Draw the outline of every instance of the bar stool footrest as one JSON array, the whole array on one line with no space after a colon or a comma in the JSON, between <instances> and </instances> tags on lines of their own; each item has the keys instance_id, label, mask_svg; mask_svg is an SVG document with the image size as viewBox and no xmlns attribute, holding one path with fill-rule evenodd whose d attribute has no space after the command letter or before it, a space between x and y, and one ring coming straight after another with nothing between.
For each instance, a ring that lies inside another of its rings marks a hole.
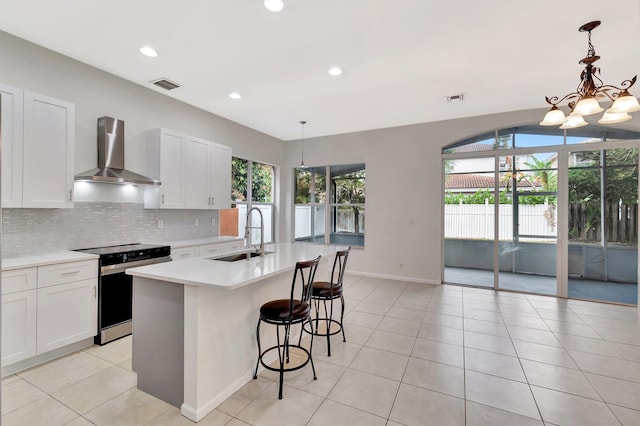
<instances>
[{"instance_id":1,"label":"bar stool footrest","mask_svg":"<svg viewBox=\"0 0 640 426\"><path fill-rule=\"evenodd\" d=\"M322 324L326 325L328 320L331 324L328 330L324 332L313 331L313 326L310 331L307 327L310 325L306 322L303 326L304 331L315 336L330 336L338 334L342 332L342 324L339 320L324 318L317 318L317 325L318 324ZM334 331L331 331L333 324L337 324L338 328ZM316 322L315 318L311 320L314 324Z\"/></svg>"},{"instance_id":2,"label":"bar stool footrest","mask_svg":"<svg viewBox=\"0 0 640 426\"><path fill-rule=\"evenodd\" d=\"M259 362L265 369L276 372L284 372L295 371L304 367L310 362L311 356L309 350L299 345L289 344L289 349L295 348L303 351L306 356L306 360L301 364L297 365L293 367L273 367L267 364L263 361L263 357L269 353L273 351L283 350L283 345L276 345L268 348L261 353L259 357ZM276 358L272 362L278 362L280 358ZM285 365L287 364L286 359L283 364ZM287 356L283 354L283 358Z\"/></svg>"}]
</instances>

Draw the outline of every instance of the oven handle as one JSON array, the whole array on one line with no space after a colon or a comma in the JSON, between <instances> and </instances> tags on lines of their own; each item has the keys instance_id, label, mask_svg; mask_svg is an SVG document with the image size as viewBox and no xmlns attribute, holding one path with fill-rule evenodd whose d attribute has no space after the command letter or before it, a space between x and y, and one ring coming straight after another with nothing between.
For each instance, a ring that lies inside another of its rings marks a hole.
<instances>
[{"instance_id":1,"label":"oven handle","mask_svg":"<svg viewBox=\"0 0 640 426\"><path fill-rule=\"evenodd\" d=\"M100 269L100 275L103 276L121 273L130 268L160 263L168 262L172 260L170 256L155 258L131 262L112 265L102 266Z\"/></svg>"}]
</instances>

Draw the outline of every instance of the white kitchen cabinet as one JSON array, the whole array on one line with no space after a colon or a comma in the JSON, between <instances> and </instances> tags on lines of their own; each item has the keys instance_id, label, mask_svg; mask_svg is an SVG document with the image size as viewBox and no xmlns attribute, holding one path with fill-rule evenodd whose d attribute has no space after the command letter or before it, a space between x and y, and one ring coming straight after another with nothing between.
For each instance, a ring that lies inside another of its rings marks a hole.
<instances>
[{"instance_id":1,"label":"white kitchen cabinet","mask_svg":"<svg viewBox=\"0 0 640 426\"><path fill-rule=\"evenodd\" d=\"M184 142L185 148L184 178L185 206L186 209L211 209L210 179L211 174L210 161L210 142L198 138L187 137Z\"/></svg>"},{"instance_id":2,"label":"white kitchen cabinet","mask_svg":"<svg viewBox=\"0 0 640 426\"><path fill-rule=\"evenodd\" d=\"M210 182L211 208L216 209L225 209L230 208L231 202L231 169L232 153L230 147L211 142L210 147L210 163L211 167Z\"/></svg>"},{"instance_id":3,"label":"white kitchen cabinet","mask_svg":"<svg viewBox=\"0 0 640 426\"><path fill-rule=\"evenodd\" d=\"M162 184L158 187L145 187L145 208L164 209L218 209L230 207L231 171L231 148L226 146L164 129L147 130L147 173L152 177L159 179Z\"/></svg>"},{"instance_id":4,"label":"white kitchen cabinet","mask_svg":"<svg viewBox=\"0 0 640 426\"><path fill-rule=\"evenodd\" d=\"M0 89L1 113L0 118L1 122L2 160L1 166L2 168L1 181L2 208L17 208L22 207L22 176L23 154L23 90L6 85L0 84Z\"/></svg>"},{"instance_id":5,"label":"white kitchen cabinet","mask_svg":"<svg viewBox=\"0 0 640 426\"><path fill-rule=\"evenodd\" d=\"M30 92L24 91L23 173L22 206L26 208L73 208L74 159L75 119L75 107L73 103Z\"/></svg>"},{"instance_id":6,"label":"white kitchen cabinet","mask_svg":"<svg viewBox=\"0 0 640 426\"><path fill-rule=\"evenodd\" d=\"M145 208L166 209L183 209L185 204L183 167L184 159L184 135L164 129L153 129L146 132L146 145L147 173L152 177L160 180L162 185L145 187L145 198L144 202Z\"/></svg>"},{"instance_id":7,"label":"white kitchen cabinet","mask_svg":"<svg viewBox=\"0 0 640 426\"><path fill-rule=\"evenodd\" d=\"M243 239L239 239L241 240L236 240L228 242L222 243L223 245L223 251L226 252L230 252L240 250L244 248L245 248Z\"/></svg>"},{"instance_id":8,"label":"white kitchen cabinet","mask_svg":"<svg viewBox=\"0 0 640 426\"><path fill-rule=\"evenodd\" d=\"M37 291L38 304L37 311L37 353L41 354L96 335L97 331L97 278L40 288Z\"/></svg>"},{"instance_id":9,"label":"white kitchen cabinet","mask_svg":"<svg viewBox=\"0 0 640 426\"><path fill-rule=\"evenodd\" d=\"M189 258L198 257L199 255L199 246L189 246L191 247L171 248L171 257L173 261L176 261Z\"/></svg>"},{"instance_id":10,"label":"white kitchen cabinet","mask_svg":"<svg viewBox=\"0 0 640 426\"><path fill-rule=\"evenodd\" d=\"M213 244L203 245L199 246L199 256L202 257L208 257L215 256L224 252L224 245L221 243L217 243Z\"/></svg>"},{"instance_id":11,"label":"white kitchen cabinet","mask_svg":"<svg viewBox=\"0 0 640 426\"><path fill-rule=\"evenodd\" d=\"M37 356L58 348L95 336L97 332L97 290L98 278L97 274L98 260L82 260L49 264L36 267L27 267L2 271L2 323L2 363L3 367Z\"/></svg>"},{"instance_id":12,"label":"white kitchen cabinet","mask_svg":"<svg viewBox=\"0 0 640 426\"><path fill-rule=\"evenodd\" d=\"M36 355L36 303L37 301L36 290L31 290L2 295L2 366L7 365L30 358Z\"/></svg>"},{"instance_id":13,"label":"white kitchen cabinet","mask_svg":"<svg viewBox=\"0 0 640 426\"><path fill-rule=\"evenodd\" d=\"M36 355L36 304L37 268L24 268L2 272L2 315L1 319L2 331L2 365L8 365L32 357Z\"/></svg>"},{"instance_id":14,"label":"white kitchen cabinet","mask_svg":"<svg viewBox=\"0 0 640 426\"><path fill-rule=\"evenodd\" d=\"M69 262L40 266L38 269L38 288L46 287L78 281L93 278L98 276L98 265L96 261L92 260L80 260L82 261Z\"/></svg>"}]
</instances>

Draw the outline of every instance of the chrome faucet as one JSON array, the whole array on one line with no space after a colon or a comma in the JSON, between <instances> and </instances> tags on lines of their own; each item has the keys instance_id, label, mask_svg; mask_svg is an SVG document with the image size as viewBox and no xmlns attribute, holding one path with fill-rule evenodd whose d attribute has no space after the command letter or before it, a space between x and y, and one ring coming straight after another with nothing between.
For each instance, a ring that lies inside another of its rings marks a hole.
<instances>
[{"instance_id":1,"label":"chrome faucet","mask_svg":"<svg viewBox=\"0 0 640 426\"><path fill-rule=\"evenodd\" d=\"M260 247L257 251L261 257L265 255L264 244L264 222L263 215L261 211L258 207L253 207L247 211L246 219L245 232L246 245L249 247L251 246L251 240L250 229L258 229L258 227L252 226L250 220L252 211L258 211L260 218Z\"/></svg>"}]
</instances>

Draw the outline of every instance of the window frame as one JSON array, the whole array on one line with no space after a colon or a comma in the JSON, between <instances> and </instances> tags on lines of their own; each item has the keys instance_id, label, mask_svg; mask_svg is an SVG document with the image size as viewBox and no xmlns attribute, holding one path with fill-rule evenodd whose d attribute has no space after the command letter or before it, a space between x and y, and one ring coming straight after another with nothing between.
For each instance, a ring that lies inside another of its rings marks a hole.
<instances>
[{"instance_id":1,"label":"window frame","mask_svg":"<svg viewBox=\"0 0 640 426\"><path fill-rule=\"evenodd\" d=\"M239 159L247 162L247 179L246 200L241 200L233 199L233 182L235 177L232 173L231 203L232 207L238 208L238 236L244 236L244 229L246 221L246 215L240 214L242 210L239 206L245 206L245 212L250 210L252 207L271 206L271 221L270 225L271 233L271 238L267 239L265 234L264 244L274 243L277 241L276 234L277 215L278 213L276 203L276 192L277 166L266 162L253 160L233 155L232 159ZM265 202L253 201L253 167L254 163L263 164L272 167L271 202Z\"/></svg>"},{"instance_id":2,"label":"window frame","mask_svg":"<svg viewBox=\"0 0 640 426\"><path fill-rule=\"evenodd\" d=\"M295 242L308 241L314 243L315 237L315 223L316 209L324 207L324 226L323 245L344 245L344 243L338 242L332 242L332 237L336 232L336 221L337 211L339 207L350 206L361 206L366 215L366 163L355 163L351 164L334 164L323 166L311 167L313 174L313 170L324 169L325 181L325 192L324 201L320 202L316 201L311 189L309 189L309 203L296 203L297 189L297 177L299 171L305 171L306 168L295 167L293 170L293 236L292 240ZM356 171L361 170L365 172L364 180L365 193L364 195L365 203L342 203L336 202L336 189L332 177L332 167L348 166L359 167ZM299 206L309 206L311 213L310 222L311 234L308 236L297 238L295 234L296 218L295 209ZM363 213L362 226L362 232L349 233L355 236L360 236L362 239L362 243L349 243L348 245L361 248L365 247L365 216Z\"/></svg>"}]
</instances>

